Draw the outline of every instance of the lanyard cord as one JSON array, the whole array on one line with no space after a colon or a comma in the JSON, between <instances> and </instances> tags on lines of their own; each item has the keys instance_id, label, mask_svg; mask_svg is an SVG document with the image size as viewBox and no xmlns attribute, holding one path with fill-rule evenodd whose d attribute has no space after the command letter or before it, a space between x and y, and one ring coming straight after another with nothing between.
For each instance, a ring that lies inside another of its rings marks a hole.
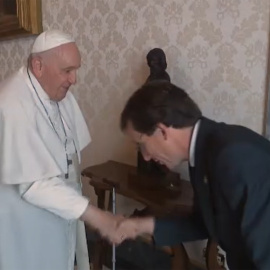
<instances>
[{"instance_id":1,"label":"lanyard cord","mask_svg":"<svg viewBox=\"0 0 270 270\"><path fill-rule=\"evenodd\" d=\"M62 142L60 135L57 132L55 127L47 110L38 93L35 86L34 85L32 81L31 77L29 73L29 69L27 67L27 73L32 86L40 102L41 103L53 129L56 134L61 142ZM69 176L69 166L71 163L73 161L68 159L67 148L67 135L62 118L58 102L57 101L57 106L59 115L61 120L61 122L63 129L65 137L65 140L64 145L66 157L67 168L67 172L65 175L66 180ZM76 146L75 148L75 149L77 153ZM74 145L74 140L73 143Z\"/></svg>"}]
</instances>

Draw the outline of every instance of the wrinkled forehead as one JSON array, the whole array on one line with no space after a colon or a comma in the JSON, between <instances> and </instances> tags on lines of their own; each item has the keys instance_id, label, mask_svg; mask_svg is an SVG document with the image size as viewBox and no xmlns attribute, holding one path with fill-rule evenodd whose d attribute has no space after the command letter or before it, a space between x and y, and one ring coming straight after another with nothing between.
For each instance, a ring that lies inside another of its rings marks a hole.
<instances>
[{"instance_id":1,"label":"wrinkled forehead","mask_svg":"<svg viewBox=\"0 0 270 270\"><path fill-rule=\"evenodd\" d=\"M71 43L64 44L56 48L55 49L57 54L59 54L61 56L65 56L69 55L78 57L79 55L80 57L80 53L77 46L75 42L71 42Z\"/></svg>"},{"instance_id":2,"label":"wrinkled forehead","mask_svg":"<svg viewBox=\"0 0 270 270\"><path fill-rule=\"evenodd\" d=\"M81 56L77 46L74 42L72 42L60 46L56 48L55 47L55 52L56 56L59 60L67 65L73 66L75 67L79 67L81 62Z\"/></svg>"}]
</instances>

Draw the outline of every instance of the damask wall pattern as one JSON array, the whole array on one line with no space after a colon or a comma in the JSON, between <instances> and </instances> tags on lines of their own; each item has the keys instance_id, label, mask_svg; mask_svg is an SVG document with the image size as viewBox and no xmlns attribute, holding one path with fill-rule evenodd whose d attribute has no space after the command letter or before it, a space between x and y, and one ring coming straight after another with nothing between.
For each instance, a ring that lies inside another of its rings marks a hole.
<instances>
[{"instance_id":1,"label":"damask wall pattern","mask_svg":"<svg viewBox=\"0 0 270 270\"><path fill-rule=\"evenodd\" d=\"M145 81L148 73L145 57L150 48L160 47L165 50L168 60L168 71L174 83L184 88L200 105L205 115L220 121L242 124L260 132L262 132L269 25L269 0L131 0L93 0L89 1L75 0L42 0L44 29L59 28L72 34L76 39L82 55L82 66L78 73L78 83L72 90L79 102L91 131L93 142L84 154L84 165L97 163L110 159L115 159L135 163L135 151L118 129L119 115L128 96ZM5 78L25 62L34 38L30 37L0 42L0 79Z\"/></svg>"},{"instance_id":2,"label":"damask wall pattern","mask_svg":"<svg viewBox=\"0 0 270 270\"><path fill-rule=\"evenodd\" d=\"M72 89L82 109L91 133L93 142L83 153L83 167L113 159L134 164L136 159L135 150L131 143L124 138L118 127L120 113L128 97L143 83L149 74L145 57L148 51L156 46L162 48L167 56L169 73L173 82L185 89L197 101L205 115L219 121L242 124L258 132L262 131L264 107L270 8L270 0L88 0L42 0L44 30L57 28L69 32L76 40L82 55L82 66L78 73L78 82ZM0 80L4 79L26 62L34 37L30 37L0 42ZM191 258L201 261L202 243L187 246ZM123 212L128 212L135 204L120 197L117 202ZM91 194L92 202L94 197L85 184L85 193Z\"/></svg>"}]
</instances>

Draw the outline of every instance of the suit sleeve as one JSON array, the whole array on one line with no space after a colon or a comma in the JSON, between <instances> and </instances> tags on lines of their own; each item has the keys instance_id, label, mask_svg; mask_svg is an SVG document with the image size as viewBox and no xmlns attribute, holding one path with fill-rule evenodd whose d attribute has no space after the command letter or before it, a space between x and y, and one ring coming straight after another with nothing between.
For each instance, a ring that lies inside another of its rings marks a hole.
<instances>
[{"instance_id":1,"label":"suit sleeve","mask_svg":"<svg viewBox=\"0 0 270 270\"><path fill-rule=\"evenodd\" d=\"M156 219L155 221L154 238L156 245L160 246L164 246L168 245L172 246L180 243L192 241L201 240L208 238L208 234L203 222L198 211L196 200L194 202L194 212L192 215L183 217L166 218Z\"/></svg>"},{"instance_id":2,"label":"suit sleeve","mask_svg":"<svg viewBox=\"0 0 270 270\"><path fill-rule=\"evenodd\" d=\"M243 241L246 252L256 269L270 269L270 219L270 154L266 151L257 147L244 144L240 145L238 145L225 150L218 159L218 163L217 170L223 172L219 180L220 188L223 197L230 209L231 214L235 216L238 221L237 225Z\"/></svg>"}]
</instances>

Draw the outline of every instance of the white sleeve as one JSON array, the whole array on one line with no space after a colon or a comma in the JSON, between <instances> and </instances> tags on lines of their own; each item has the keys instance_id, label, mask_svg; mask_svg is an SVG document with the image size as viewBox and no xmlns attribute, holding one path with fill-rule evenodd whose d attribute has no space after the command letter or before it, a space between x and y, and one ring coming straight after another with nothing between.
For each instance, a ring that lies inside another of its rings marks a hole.
<instances>
[{"instance_id":1,"label":"white sleeve","mask_svg":"<svg viewBox=\"0 0 270 270\"><path fill-rule=\"evenodd\" d=\"M48 180L36 181L32 183L20 184L19 187L20 196L28 202L38 207L43 208L63 218L68 220L73 219L78 219L84 212L89 204L89 200L78 192L65 184L64 181L57 177L55 177Z\"/></svg>"}]
</instances>

